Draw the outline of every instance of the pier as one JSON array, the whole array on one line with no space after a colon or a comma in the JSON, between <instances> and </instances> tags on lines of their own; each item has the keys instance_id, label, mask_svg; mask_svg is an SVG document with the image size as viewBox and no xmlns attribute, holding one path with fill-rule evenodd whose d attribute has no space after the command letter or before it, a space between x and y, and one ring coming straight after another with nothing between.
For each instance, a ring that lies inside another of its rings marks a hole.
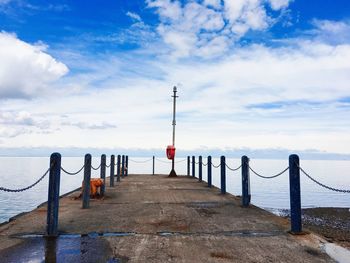
<instances>
[{"instance_id":1,"label":"pier","mask_svg":"<svg viewBox=\"0 0 350 263\"><path fill-rule=\"evenodd\" d=\"M82 208L82 199L77 199L80 189L60 198L59 202L58 231L58 238L43 238L47 233L47 204L43 204L33 211L17 217L9 222L0 226L0 258L6 262L22 262L18 259L33 257L33 253L28 255L27 251L36 251L36 255L49 262L143 262L335 262L319 248L324 239L312 233L297 235L290 234L291 226L289 220L279 217L252 205L243 206L241 198L227 193L222 193L222 189L213 187L193 176L168 177L168 175L136 175L130 174L113 183L109 182L110 177L106 178L104 199L90 199L88 208ZM85 261L81 261L85 254ZM98 258L93 258L95 253Z\"/></svg>"}]
</instances>

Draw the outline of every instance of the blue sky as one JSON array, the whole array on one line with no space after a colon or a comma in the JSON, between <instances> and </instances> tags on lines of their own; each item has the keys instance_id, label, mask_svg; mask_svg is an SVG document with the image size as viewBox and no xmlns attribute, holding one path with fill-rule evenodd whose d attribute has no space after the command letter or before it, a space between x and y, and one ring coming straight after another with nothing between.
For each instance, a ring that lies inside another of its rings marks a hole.
<instances>
[{"instance_id":1,"label":"blue sky","mask_svg":"<svg viewBox=\"0 0 350 263\"><path fill-rule=\"evenodd\" d=\"M285 149L296 152L314 151L350 154L350 98L350 2L343 0L328 1L274 0L208 0L178 1L170 0L106 1L54 1L0 0L0 147L13 149L47 147L126 149L162 149L171 142L171 91L175 84L179 90L177 130L177 148L182 151L217 149L227 150L242 149L258 150Z\"/></svg>"}]
</instances>

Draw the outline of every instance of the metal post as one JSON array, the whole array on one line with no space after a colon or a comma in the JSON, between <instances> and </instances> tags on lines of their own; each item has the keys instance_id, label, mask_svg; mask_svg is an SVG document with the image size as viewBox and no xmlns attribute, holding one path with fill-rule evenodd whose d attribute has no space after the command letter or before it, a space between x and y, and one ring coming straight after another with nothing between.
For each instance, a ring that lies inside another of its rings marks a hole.
<instances>
[{"instance_id":1,"label":"metal post","mask_svg":"<svg viewBox=\"0 0 350 263\"><path fill-rule=\"evenodd\" d=\"M178 96L176 95L177 91L177 87L175 85L173 88L173 120L172 124L173 128L172 145L173 146L175 147L175 135L176 117L176 99ZM175 155L174 158L172 160L172 167L171 171L169 175L169 177L176 177L177 175L175 171Z\"/></svg>"},{"instance_id":2,"label":"metal post","mask_svg":"<svg viewBox=\"0 0 350 263\"><path fill-rule=\"evenodd\" d=\"M187 156L187 176L190 176L190 156Z\"/></svg>"},{"instance_id":3,"label":"metal post","mask_svg":"<svg viewBox=\"0 0 350 263\"><path fill-rule=\"evenodd\" d=\"M84 171L83 192L82 197L83 199L82 204L82 209L89 208L90 193L90 189L91 171L91 156L90 154L86 154L85 157L84 166L85 164Z\"/></svg>"},{"instance_id":4,"label":"metal post","mask_svg":"<svg viewBox=\"0 0 350 263\"><path fill-rule=\"evenodd\" d=\"M208 187L212 187L212 157L210 156L208 156L207 161L207 169L208 183Z\"/></svg>"},{"instance_id":5,"label":"metal post","mask_svg":"<svg viewBox=\"0 0 350 263\"><path fill-rule=\"evenodd\" d=\"M221 170L221 194L225 194L226 192L226 169L225 160L225 156L221 156L220 160Z\"/></svg>"},{"instance_id":6,"label":"metal post","mask_svg":"<svg viewBox=\"0 0 350 263\"><path fill-rule=\"evenodd\" d=\"M126 156L125 159L125 175L128 176L128 156Z\"/></svg>"},{"instance_id":7,"label":"metal post","mask_svg":"<svg viewBox=\"0 0 350 263\"><path fill-rule=\"evenodd\" d=\"M155 156L153 156L152 161L153 166L152 167L152 173L154 176L155 172Z\"/></svg>"},{"instance_id":8,"label":"metal post","mask_svg":"<svg viewBox=\"0 0 350 263\"><path fill-rule=\"evenodd\" d=\"M301 209L301 205L300 182L300 178L299 161L299 156L294 154L289 156L289 172L290 194L290 200L291 222L291 230L290 232L294 234L299 234L302 232Z\"/></svg>"},{"instance_id":9,"label":"metal post","mask_svg":"<svg viewBox=\"0 0 350 263\"><path fill-rule=\"evenodd\" d=\"M47 217L47 223L46 232L47 236L58 236L58 223L59 201L60 180L61 162L61 155L58 153L52 153L50 159L49 183L48 190L48 194Z\"/></svg>"},{"instance_id":10,"label":"metal post","mask_svg":"<svg viewBox=\"0 0 350 263\"><path fill-rule=\"evenodd\" d=\"M115 163L115 156L113 155L111 155L110 162L110 187L114 187L114 179L115 175L114 177Z\"/></svg>"},{"instance_id":11,"label":"metal post","mask_svg":"<svg viewBox=\"0 0 350 263\"><path fill-rule=\"evenodd\" d=\"M123 178L125 175L125 170L124 172L125 164L125 155L122 155L122 169L121 174Z\"/></svg>"},{"instance_id":12,"label":"metal post","mask_svg":"<svg viewBox=\"0 0 350 263\"><path fill-rule=\"evenodd\" d=\"M192 177L195 177L195 156L192 156Z\"/></svg>"},{"instance_id":13,"label":"metal post","mask_svg":"<svg viewBox=\"0 0 350 263\"><path fill-rule=\"evenodd\" d=\"M121 174L120 173L121 161L121 157L119 154L117 157L117 182L120 182L120 178Z\"/></svg>"},{"instance_id":14,"label":"metal post","mask_svg":"<svg viewBox=\"0 0 350 263\"><path fill-rule=\"evenodd\" d=\"M248 207L250 203L251 198L250 189L250 183L249 164L249 158L246 156L242 156L241 160L242 168L242 206L244 207Z\"/></svg>"},{"instance_id":15,"label":"metal post","mask_svg":"<svg viewBox=\"0 0 350 263\"><path fill-rule=\"evenodd\" d=\"M107 155L103 154L101 156L101 164L100 173L100 177L103 181L103 185L101 187L101 191L100 193L103 197L105 193L105 187L106 179L105 181L106 169L106 156Z\"/></svg>"},{"instance_id":16,"label":"metal post","mask_svg":"<svg viewBox=\"0 0 350 263\"><path fill-rule=\"evenodd\" d=\"M202 156L199 156L199 164L198 162L199 168L199 182L202 182Z\"/></svg>"}]
</instances>

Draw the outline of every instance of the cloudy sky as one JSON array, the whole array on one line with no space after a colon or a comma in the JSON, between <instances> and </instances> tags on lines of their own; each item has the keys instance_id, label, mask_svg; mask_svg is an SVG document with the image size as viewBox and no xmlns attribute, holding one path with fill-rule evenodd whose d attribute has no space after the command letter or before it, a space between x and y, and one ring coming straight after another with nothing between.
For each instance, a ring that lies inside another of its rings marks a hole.
<instances>
[{"instance_id":1,"label":"cloudy sky","mask_svg":"<svg viewBox=\"0 0 350 263\"><path fill-rule=\"evenodd\" d=\"M211 149L288 149L295 152L313 149L317 151L350 154L350 4L348 0L321 0L317 1L291 0L144 0L124 1L120 0L88 1L0 0L0 148L81 147L86 148L163 149L171 143L172 127L172 89L175 84L178 88L176 144L178 150Z\"/></svg>"}]
</instances>

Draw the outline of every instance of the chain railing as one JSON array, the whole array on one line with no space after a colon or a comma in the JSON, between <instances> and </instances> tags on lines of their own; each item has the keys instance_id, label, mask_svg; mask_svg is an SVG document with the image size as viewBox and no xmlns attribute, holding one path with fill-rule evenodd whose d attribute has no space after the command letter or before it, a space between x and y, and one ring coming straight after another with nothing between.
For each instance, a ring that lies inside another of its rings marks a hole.
<instances>
[{"instance_id":1,"label":"chain railing","mask_svg":"<svg viewBox=\"0 0 350 263\"><path fill-rule=\"evenodd\" d=\"M261 178L268 179L272 179L277 177L283 174L290 169L289 168L289 167L286 168L282 171L272 176L267 176L261 175L261 174L256 172L256 171L252 169L250 165L249 166L249 170L253 172L256 175Z\"/></svg>"},{"instance_id":2,"label":"chain railing","mask_svg":"<svg viewBox=\"0 0 350 263\"><path fill-rule=\"evenodd\" d=\"M11 192L22 192L28 190L32 188L45 178L47 174L48 174L50 170L53 165L49 168L48 168L46 172L36 181L32 184L24 188L15 189L11 189L3 187L0 187L0 191Z\"/></svg>"},{"instance_id":3,"label":"chain railing","mask_svg":"<svg viewBox=\"0 0 350 263\"><path fill-rule=\"evenodd\" d=\"M96 168L94 168L92 164L91 167L93 170L99 170L101 166L101 164Z\"/></svg>"},{"instance_id":4,"label":"chain railing","mask_svg":"<svg viewBox=\"0 0 350 263\"><path fill-rule=\"evenodd\" d=\"M85 165L85 164L76 172L70 172L65 169L61 166L61 168L60 169L65 173L69 175L77 175L78 174L84 169Z\"/></svg>"},{"instance_id":5,"label":"chain railing","mask_svg":"<svg viewBox=\"0 0 350 263\"><path fill-rule=\"evenodd\" d=\"M350 190L340 189L339 189L332 187L326 185L322 183L315 179L311 176L303 169L298 165L298 167L302 173L306 176L311 180L320 186L329 190L337 192L346 193L350 193Z\"/></svg>"},{"instance_id":6,"label":"chain railing","mask_svg":"<svg viewBox=\"0 0 350 263\"><path fill-rule=\"evenodd\" d=\"M153 160L153 158L152 158L145 160L140 161L131 159L130 157L129 160L130 161L136 163L145 163Z\"/></svg>"},{"instance_id":7,"label":"chain railing","mask_svg":"<svg viewBox=\"0 0 350 263\"><path fill-rule=\"evenodd\" d=\"M163 163L171 163L171 161L165 161L158 158L155 158L155 160L156 160Z\"/></svg>"},{"instance_id":8,"label":"chain railing","mask_svg":"<svg viewBox=\"0 0 350 263\"><path fill-rule=\"evenodd\" d=\"M175 163L180 163L186 161L187 159L186 158L181 160L175 161Z\"/></svg>"},{"instance_id":9,"label":"chain railing","mask_svg":"<svg viewBox=\"0 0 350 263\"><path fill-rule=\"evenodd\" d=\"M212 166L215 168L219 168L221 165L221 163L218 165L217 166L212 163Z\"/></svg>"},{"instance_id":10,"label":"chain railing","mask_svg":"<svg viewBox=\"0 0 350 263\"><path fill-rule=\"evenodd\" d=\"M243 165L241 165L236 168L230 168L225 162L225 165L228 169L232 171L236 171L240 169L242 166Z\"/></svg>"}]
</instances>

